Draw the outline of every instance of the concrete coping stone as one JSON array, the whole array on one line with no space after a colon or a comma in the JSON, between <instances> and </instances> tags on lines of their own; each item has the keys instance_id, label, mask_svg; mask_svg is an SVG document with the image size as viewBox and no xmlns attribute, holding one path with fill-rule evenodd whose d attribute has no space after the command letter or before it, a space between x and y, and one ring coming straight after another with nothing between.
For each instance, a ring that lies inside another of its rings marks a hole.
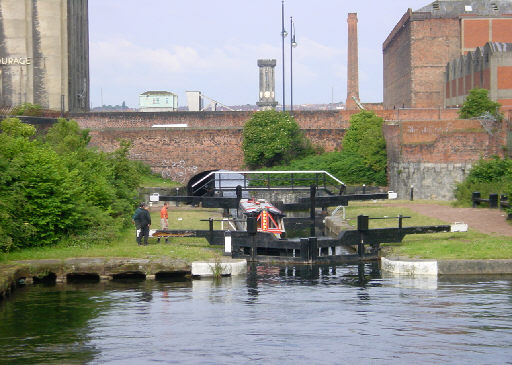
<instances>
[{"instance_id":1,"label":"concrete coping stone","mask_svg":"<svg viewBox=\"0 0 512 365\"><path fill-rule=\"evenodd\" d=\"M426 275L430 276L449 275L512 275L512 259L467 260L417 260L406 258L389 258L381 257L381 269L385 272L407 276L419 276Z\"/></svg>"},{"instance_id":2,"label":"concrete coping stone","mask_svg":"<svg viewBox=\"0 0 512 365\"><path fill-rule=\"evenodd\" d=\"M222 276L230 276L243 275L247 273L247 261L244 259L240 259L238 260L226 260L218 261L212 260L205 262L192 262L192 266L191 273L193 277L212 277L218 274Z\"/></svg>"}]
</instances>

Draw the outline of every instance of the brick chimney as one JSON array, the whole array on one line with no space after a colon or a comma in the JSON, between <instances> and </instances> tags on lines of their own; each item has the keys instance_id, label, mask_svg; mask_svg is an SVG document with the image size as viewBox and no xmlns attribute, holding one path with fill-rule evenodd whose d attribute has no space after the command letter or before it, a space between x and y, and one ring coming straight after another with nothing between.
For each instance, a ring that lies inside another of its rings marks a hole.
<instances>
[{"instance_id":1,"label":"brick chimney","mask_svg":"<svg viewBox=\"0 0 512 365\"><path fill-rule=\"evenodd\" d=\"M348 23L348 49L347 72L347 90L346 109L359 109L352 97L355 97L359 101L358 67L358 49L357 26L358 19L357 18L357 13L349 13L347 21Z\"/></svg>"}]
</instances>

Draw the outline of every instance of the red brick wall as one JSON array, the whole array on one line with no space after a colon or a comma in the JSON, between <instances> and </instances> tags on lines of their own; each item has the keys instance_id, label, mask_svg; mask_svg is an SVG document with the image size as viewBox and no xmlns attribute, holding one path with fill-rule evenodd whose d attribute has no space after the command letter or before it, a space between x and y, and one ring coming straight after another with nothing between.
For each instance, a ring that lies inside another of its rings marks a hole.
<instances>
[{"instance_id":1,"label":"red brick wall","mask_svg":"<svg viewBox=\"0 0 512 365\"><path fill-rule=\"evenodd\" d=\"M464 18L464 48L475 48L479 46L483 46L487 42L489 41L489 25L490 19L470 19Z\"/></svg>"},{"instance_id":2,"label":"red brick wall","mask_svg":"<svg viewBox=\"0 0 512 365\"><path fill-rule=\"evenodd\" d=\"M495 131L494 136L487 133L478 120L468 120L454 119L447 121L431 121L427 122L411 121L406 121L391 125L385 125L384 132L387 143L388 161L393 162L406 163L410 162L421 163L470 163L478 161L482 157L489 157L495 154L500 154L501 147L505 142L505 132L501 130Z\"/></svg>"},{"instance_id":3,"label":"red brick wall","mask_svg":"<svg viewBox=\"0 0 512 365\"><path fill-rule=\"evenodd\" d=\"M459 55L460 43L460 27L457 19L426 19L419 21L413 21L411 27L411 60L412 98L411 107L420 108L436 107L444 105L444 97L443 86L445 82L445 76L446 64L451 60Z\"/></svg>"},{"instance_id":4,"label":"red brick wall","mask_svg":"<svg viewBox=\"0 0 512 365\"><path fill-rule=\"evenodd\" d=\"M111 113L97 113L75 114L69 116L76 120L82 128L96 129L100 128L147 128L157 124L186 124L191 128L243 127L246 121L250 119L254 112L160 112L156 113L130 112L115 112ZM359 111L297 111L293 113L297 122L303 129L318 128L328 129L333 128L346 128L351 115Z\"/></svg>"},{"instance_id":5,"label":"red brick wall","mask_svg":"<svg viewBox=\"0 0 512 365\"><path fill-rule=\"evenodd\" d=\"M104 151L113 151L119 146L119 139L129 139L133 144L129 154L131 159L143 161L149 164L156 173L167 171L172 179L183 183L192 176L202 171L216 169L225 169L238 170L243 168L242 133L243 128L237 127L230 128L175 128L159 129L151 128L97 129L90 132L92 138L90 144ZM341 142L346 130L342 128L335 129L310 129L304 130L306 137L314 144L322 146L326 152L333 151L341 148Z\"/></svg>"},{"instance_id":6,"label":"red brick wall","mask_svg":"<svg viewBox=\"0 0 512 365\"><path fill-rule=\"evenodd\" d=\"M491 85L490 78L490 70L491 69L487 68L486 69L482 71L483 77L483 82L482 87L488 90L490 90Z\"/></svg>"},{"instance_id":7,"label":"red brick wall","mask_svg":"<svg viewBox=\"0 0 512 365\"><path fill-rule=\"evenodd\" d=\"M512 42L512 18L508 18L506 19L493 19L492 24L492 41L497 42Z\"/></svg>"},{"instance_id":8,"label":"red brick wall","mask_svg":"<svg viewBox=\"0 0 512 365\"><path fill-rule=\"evenodd\" d=\"M512 89L512 66L498 66L497 69L498 89Z\"/></svg>"}]
</instances>

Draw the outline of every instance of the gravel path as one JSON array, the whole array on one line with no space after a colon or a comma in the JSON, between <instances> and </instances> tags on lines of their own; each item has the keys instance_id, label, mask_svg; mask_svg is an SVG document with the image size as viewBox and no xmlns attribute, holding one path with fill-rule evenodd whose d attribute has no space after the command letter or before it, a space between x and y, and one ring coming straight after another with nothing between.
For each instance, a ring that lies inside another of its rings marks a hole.
<instances>
[{"instance_id":1,"label":"gravel path","mask_svg":"<svg viewBox=\"0 0 512 365\"><path fill-rule=\"evenodd\" d=\"M479 208L454 208L449 206L433 204L420 204L408 204L403 206L415 211L423 215L440 219L449 223L462 222L468 224L469 228L487 234L491 234L512 237L512 225L506 219L507 214L503 211L497 209Z\"/></svg>"}]
</instances>

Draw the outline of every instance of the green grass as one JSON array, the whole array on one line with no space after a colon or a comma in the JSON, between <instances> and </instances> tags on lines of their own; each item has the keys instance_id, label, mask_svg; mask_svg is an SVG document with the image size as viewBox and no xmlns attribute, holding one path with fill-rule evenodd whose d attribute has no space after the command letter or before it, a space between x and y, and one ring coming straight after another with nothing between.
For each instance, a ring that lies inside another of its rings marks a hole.
<instances>
[{"instance_id":1,"label":"green grass","mask_svg":"<svg viewBox=\"0 0 512 365\"><path fill-rule=\"evenodd\" d=\"M470 228L468 232L441 233L429 234L406 235L401 243L389 243L383 244L383 255L390 256L404 256L412 258L431 259L512 259L512 238L508 237L489 235L475 231ZM419 226L452 224L441 220L424 216L409 209L394 206L388 202L384 204L380 202L375 203L359 202L352 204L352 201L345 211L350 225L357 227L357 216L363 214L372 217L397 216L401 214L412 218L403 220L403 226ZM380 220L370 220L369 228L398 227L398 219ZM404 200L398 203L404 204Z\"/></svg>"},{"instance_id":2,"label":"green grass","mask_svg":"<svg viewBox=\"0 0 512 365\"><path fill-rule=\"evenodd\" d=\"M169 179L165 179L158 175L152 174L150 175L143 175L143 180L141 184L142 187L160 187L164 188L173 187L180 187L183 185L178 182Z\"/></svg>"},{"instance_id":3,"label":"green grass","mask_svg":"<svg viewBox=\"0 0 512 365\"><path fill-rule=\"evenodd\" d=\"M25 249L0 255L0 262L5 263L21 260L54 259L62 259L78 257L126 257L137 258L166 257L188 261L203 260L216 258L222 255L222 247L211 247L204 238L188 237L171 237L167 244L163 238L158 244L156 238L150 237L148 246L138 246L135 241L135 229L131 228L124 231L119 239L113 242L93 244L88 247L79 247L69 246L64 243L58 244L52 247L41 247ZM215 219L223 218L220 210L184 207L171 207L169 211L169 229L208 229L208 222L201 222L200 219L207 219L211 217ZM151 229L160 229L160 219L159 210L151 213L153 223ZM220 222L214 222L214 229L220 229Z\"/></svg>"}]
</instances>

